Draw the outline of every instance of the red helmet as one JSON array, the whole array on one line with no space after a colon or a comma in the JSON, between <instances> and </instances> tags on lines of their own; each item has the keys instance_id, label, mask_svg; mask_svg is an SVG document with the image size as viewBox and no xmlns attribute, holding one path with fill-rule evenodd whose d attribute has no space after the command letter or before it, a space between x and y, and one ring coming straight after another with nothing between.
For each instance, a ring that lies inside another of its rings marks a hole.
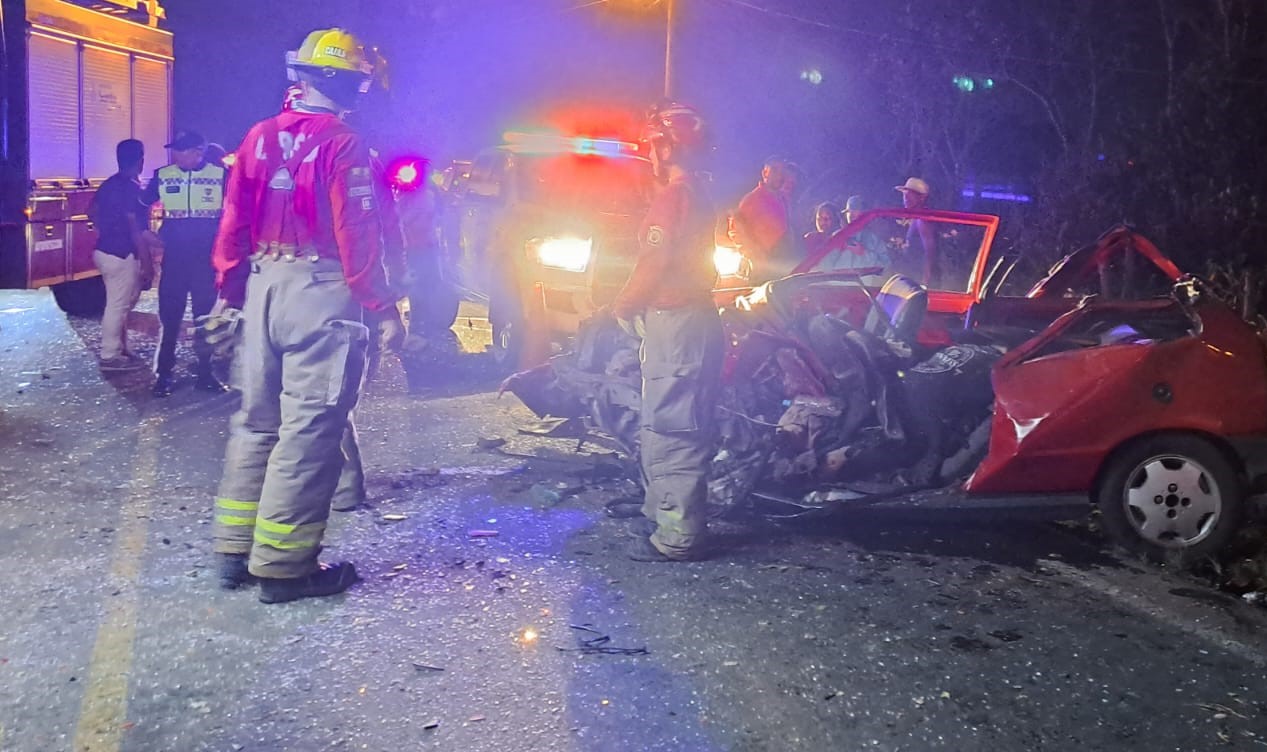
<instances>
[{"instance_id":1,"label":"red helmet","mask_svg":"<svg viewBox=\"0 0 1267 752\"><path fill-rule=\"evenodd\" d=\"M301 87L297 84L292 84L286 88L281 108L282 112L290 111L294 109L296 103L301 100L303 91Z\"/></svg>"},{"instance_id":2,"label":"red helmet","mask_svg":"<svg viewBox=\"0 0 1267 752\"><path fill-rule=\"evenodd\" d=\"M643 135L643 141L652 142L661 139L668 139L673 145L698 146L703 143L705 123L701 115L691 106L673 102L666 102L654 106L650 111Z\"/></svg>"}]
</instances>

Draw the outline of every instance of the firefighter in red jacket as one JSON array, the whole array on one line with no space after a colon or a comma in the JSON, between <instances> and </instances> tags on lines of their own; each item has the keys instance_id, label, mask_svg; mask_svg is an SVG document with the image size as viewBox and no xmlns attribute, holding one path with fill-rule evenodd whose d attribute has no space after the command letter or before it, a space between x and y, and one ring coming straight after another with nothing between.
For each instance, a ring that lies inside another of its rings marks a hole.
<instances>
[{"instance_id":1,"label":"firefighter in red jacket","mask_svg":"<svg viewBox=\"0 0 1267 752\"><path fill-rule=\"evenodd\" d=\"M362 307L377 321L386 347L397 348L404 335L384 269L381 221L366 145L339 115L353 108L370 73L361 44L342 28L312 32L288 62L304 93L294 109L257 123L240 145L226 192L225 210L213 253L220 299L216 315L229 320L241 308L242 338L240 353L242 405L232 421L223 477L216 502L214 534L221 586L232 589L254 576L261 580L260 600L268 604L344 592L357 578L352 564L319 565L318 556L341 464L340 441L359 392L370 331L362 321Z\"/></svg>"},{"instance_id":2,"label":"firefighter in red jacket","mask_svg":"<svg viewBox=\"0 0 1267 752\"><path fill-rule=\"evenodd\" d=\"M371 174L376 191L375 198L379 210L383 235L383 261L396 297L404 297L403 274L404 253L399 221L395 208L395 200L388 187L381 160L371 148L370 153ZM342 471L332 499L332 510L337 511L352 511L362 506L366 500L365 478L358 436L353 415L349 412L349 421L341 443L343 462ZM303 100L303 88L298 84L292 84L285 90L281 107L282 112L292 112ZM367 353L366 381L371 380L375 370L379 349L372 340Z\"/></svg>"},{"instance_id":3,"label":"firefighter in red jacket","mask_svg":"<svg viewBox=\"0 0 1267 752\"><path fill-rule=\"evenodd\" d=\"M639 230L640 253L630 278L611 308L622 322L643 322L626 328L642 329L641 363L643 381L640 440L641 461L646 487L642 513L655 524L646 526L650 538L639 537L630 557L641 562L700 559L704 550L709 468L714 450L713 419L719 385L723 348L722 326L711 292L717 276L713 262L715 216L702 181L694 172L703 153L703 120L693 108L671 103L654 109L645 135L654 172L661 185Z\"/></svg>"}]
</instances>

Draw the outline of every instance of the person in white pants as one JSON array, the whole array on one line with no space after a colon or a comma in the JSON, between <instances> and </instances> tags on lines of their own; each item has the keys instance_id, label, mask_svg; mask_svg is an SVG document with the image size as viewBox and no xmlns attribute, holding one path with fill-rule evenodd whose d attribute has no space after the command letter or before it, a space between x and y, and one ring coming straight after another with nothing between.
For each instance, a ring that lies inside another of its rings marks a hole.
<instances>
[{"instance_id":1,"label":"person in white pants","mask_svg":"<svg viewBox=\"0 0 1267 752\"><path fill-rule=\"evenodd\" d=\"M140 367L145 364L127 350L127 316L138 300L150 262L146 242L141 235L147 209L140 202L141 189L138 180L144 161L143 144L134 138L119 142L115 150L119 171L104 182L95 194L89 212L98 230L98 243L93 255L94 262L102 275L106 290L106 303L102 321L101 368L105 370L120 370Z\"/></svg>"}]
</instances>

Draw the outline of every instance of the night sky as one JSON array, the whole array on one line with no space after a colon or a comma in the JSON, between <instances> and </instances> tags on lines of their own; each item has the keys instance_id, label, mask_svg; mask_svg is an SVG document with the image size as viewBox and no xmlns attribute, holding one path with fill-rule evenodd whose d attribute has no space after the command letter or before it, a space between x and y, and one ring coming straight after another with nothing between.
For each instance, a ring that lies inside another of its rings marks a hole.
<instances>
[{"instance_id":1,"label":"night sky","mask_svg":"<svg viewBox=\"0 0 1267 752\"><path fill-rule=\"evenodd\" d=\"M642 13L615 10L609 5L587 6L579 0L341 0L168 0L169 27L176 34L176 126L201 130L210 138L234 147L248 126L276 110L286 84L283 52L297 47L307 30L328 25L346 25L383 49L392 64L391 100L368 104L358 123L385 153L420 152L442 163L497 143L505 130L533 127L555 109L583 103L641 110L660 96L663 81L664 13L658 6ZM835 32L723 0L679 0L675 44L678 97L703 109L713 124L719 155L715 166L719 198L730 199L754 184L763 157L779 153L822 168L825 154L836 171L878 170L852 154L845 126L866 86L849 75L850 51ZM853 2L780 2L772 6L817 19L848 19ZM823 81L816 86L801 77L810 68L822 71ZM896 176L885 174L876 179L886 183Z\"/></svg>"}]
</instances>

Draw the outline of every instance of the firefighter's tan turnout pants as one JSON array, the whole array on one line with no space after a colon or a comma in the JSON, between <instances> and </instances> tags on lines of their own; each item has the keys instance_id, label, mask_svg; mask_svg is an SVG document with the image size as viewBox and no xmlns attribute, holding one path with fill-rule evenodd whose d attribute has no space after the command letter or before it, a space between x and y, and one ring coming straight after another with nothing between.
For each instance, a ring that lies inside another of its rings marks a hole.
<instances>
[{"instance_id":1,"label":"firefighter's tan turnout pants","mask_svg":"<svg viewBox=\"0 0 1267 752\"><path fill-rule=\"evenodd\" d=\"M706 530L709 469L715 448L715 412L723 350L722 328L716 308L707 303L680 309L648 309L645 314L645 333L640 354L643 381L640 438L641 465L646 487L642 513L658 525L650 542L669 558L688 558Z\"/></svg>"},{"instance_id":2,"label":"firefighter's tan turnout pants","mask_svg":"<svg viewBox=\"0 0 1267 752\"><path fill-rule=\"evenodd\" d=\"M232 420L221 486L215 505L214 550L223 553L249 553L249 571L255 576L270 578L301 577L315 570L333 496L345 459L340 444L349 425L349 413L357 402L369 335L336 260L277 259L254 259L243 312L244 328L239 352L242 405Z\"/></svg>"},{"instance_id":3,"label":"firefighter's tan turnout pants","mask_svg":"<svg viewBox=\"0 0 1267 752\"><path fill-rule=\"evenodd\" d=\"M332 508L339 511L348 511L356 508L366 501L366 491L364 470L359 445L359 438L352 414L349 414L348 422L342 438L340 450L343 463L332 501Z\"/></svg>"}]
</instances>

